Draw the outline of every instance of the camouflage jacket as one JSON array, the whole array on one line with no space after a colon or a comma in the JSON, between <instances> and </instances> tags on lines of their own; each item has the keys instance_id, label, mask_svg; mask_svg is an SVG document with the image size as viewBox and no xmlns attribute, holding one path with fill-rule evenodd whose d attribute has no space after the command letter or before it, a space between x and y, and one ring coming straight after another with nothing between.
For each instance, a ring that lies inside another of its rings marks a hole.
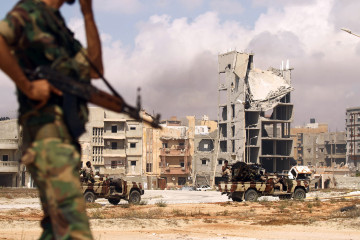
<instances>
[{"instance_id":1,"label":"camouflage jacket","mask_svg":"<svg viewBox=\"0 0 360 240\"><path fill-rule=\"evenodd\" d=\"M73 39L73 34L66 26L64 20L59 11L49 7L40 0L21 0L15 6L0 23L0 33L3 37L10 47L20 66L24 71L28 70L32 71L37 67L43 65L51 66L54 69L77 80L84 82L90 82L90 71L88 64L80 53L83 49L79 41ZM19 111L21 116L33 111L37 103L27 98L23 93L18 90L18 99L20 107ZM52 122L54 117L46 111L37 111L31 119L27 119L28 124L42 124L48 122ZM62 106L62 98L53 94L48 102L48 106L57 105ZM84 105L79 108L85 123L87 120L87 110ZM59 27L61 24L63 28Z\"/></svg>"}]
</instances>

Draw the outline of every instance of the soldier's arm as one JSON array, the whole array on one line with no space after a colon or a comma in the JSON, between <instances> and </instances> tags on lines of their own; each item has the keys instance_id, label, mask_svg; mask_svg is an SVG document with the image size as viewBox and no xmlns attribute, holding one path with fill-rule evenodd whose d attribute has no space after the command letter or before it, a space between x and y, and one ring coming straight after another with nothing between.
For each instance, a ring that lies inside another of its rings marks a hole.
<instances>
[{"instance_id":1,"label":"soldier's arm","mask_svg":"<svg viewBox=\"0 0 360 240\"><path fill-rule=\"evenodd\" d=\"M92 0L80 0L81 10L83 14L85 23L85 27L87 42L87 47L88 57L89 57L91 61L99 71L102 75L103 73L103 68L102 55L101 44L99 35L97 27L95 21L92 8ZM99 78L100 76L92 69L90 70L91 78Z\"/></svg>"},{"instance_id":2,"label":"soldier's arm","mask_svg":"<svg viewBox=\"0 0 360 240\"><path fill-rule=\"evenodd\" d=\"M31 99L40 101L38 107L42 107L46 103L50 96L50 93L53 92L57 94L61 94L61 92L50 85L47 80L41 79L36 81L30 82L21 69L17 62L15 58L11 53L8 45L4 38L0 34L0 69L9 76L19 89L27 96Z\"/></svg>"}]
</instances>

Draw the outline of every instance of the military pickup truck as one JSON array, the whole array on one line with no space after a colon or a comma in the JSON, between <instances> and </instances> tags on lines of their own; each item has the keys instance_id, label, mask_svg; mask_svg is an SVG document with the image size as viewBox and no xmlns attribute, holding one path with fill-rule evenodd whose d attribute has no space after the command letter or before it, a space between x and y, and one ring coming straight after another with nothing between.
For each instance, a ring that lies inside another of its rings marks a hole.
<instances>
[{"instance_id":1,"label":"military pickup truck","mask_svg":"<svg viewBox=\"0 0 360 240\"><path fill-rule=\"evenodd\" d=\"M109 203L116 205L123 199L133 204L137 204L141 201L141 197L144 193L143 187L141 183L131 182L126 181L121 179L113 179L108 179L103 180L99 179L95 179L93 182L89 181L82 181L81 185L84 196L86 202L94 202L98 198L103 198L108 199Z\"/></svg>"},{"instance_id":2,"label":"military pickup truck","mask_svg":"<svg viewBox=\"0 0 360 240\"><path fill-rule=\"evenodd\" d=\"M243 167L232 169L232 176L231 181L224 181L219 183L218 190L223 194L225 194L234 201L256 201L261 196L277 196L281 199L288 199L293 198L299 200L306 198L306 193L309 192L310 177L311 171L306 167L300 166L296 166L290 169L290 171L286 174L265 174L263 169L258 166L260 165L247 167L242 164Z\"/></svg>"}]
</instances>

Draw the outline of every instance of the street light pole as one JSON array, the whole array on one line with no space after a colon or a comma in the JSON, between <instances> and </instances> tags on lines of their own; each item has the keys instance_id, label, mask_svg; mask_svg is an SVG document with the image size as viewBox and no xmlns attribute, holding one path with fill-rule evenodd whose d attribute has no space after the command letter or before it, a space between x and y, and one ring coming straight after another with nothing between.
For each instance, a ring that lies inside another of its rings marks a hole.
<instances>
[{"instance_id":1,"label":"street light pole","mask_svg":"<svg viewBox=\"0 0 360 240\"><path fill-rule=\"evenodd\" d=\"M350 30L348 29L342 28L340 29L348 33L360 38L360 35L354 33Z\"/></svg>"}]
</instances>

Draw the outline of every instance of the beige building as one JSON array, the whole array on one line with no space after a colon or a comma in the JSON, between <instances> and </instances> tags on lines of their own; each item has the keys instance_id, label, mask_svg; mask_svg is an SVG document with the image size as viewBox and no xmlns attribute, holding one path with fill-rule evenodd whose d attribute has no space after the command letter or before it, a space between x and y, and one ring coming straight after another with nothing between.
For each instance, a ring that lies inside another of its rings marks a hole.
<instances>
[{"instance_id":1,"label":"beige building","mask_svg":"<svg viewBox=\"0 0 360 240\"><path fill-rule=\"evenodd\" d=\"M162 121L163 130L160 133L160 137L161 145L159 157L160 177L158 182L159 188L175 188L186 185L192 184L192 159L194 155L194 142L195 120L195 116L188 116L184 121L178 120L174 117L169 120Z\"/></svg>"},{"instance_id":2,"label":"beige building","mask_svg":"<svg viewBox=\"0 0 360 240\"><path fill-rule=\"evenodd\" d=\"M31 179L30 174L26 171L26 167L20 163L21 154L21 132L19 127L17 123L17 119L6 120L0 121L0 180L0 187L33 187L33 182Z\"/></svg>"},{"instance_id":3,"label":"beige building","mask_svg":"<svg viewBox=\"0 0 360 240\"><path fill-rule=\"evenodd\" d=\"M86 161L90 161L96 170L101 174L116 176L125 176L130 177L141 176L143 175L142 158L142 138L143 124L130 118L127 114L121 114L95 107L90 107L89 121L86 126L86 132L81 136L79 140L82 147L82 161L84 166Z\"/></svg>"},{"instance_id":4,"label":"beige building","mask_svg":"<svg viewBox=\"0 0 360 240\"><path fill-rule=\"evenodd\" d=\"M326 123L317 123L316 124L315 119L310 119L310 123L304 126L296 126L295 128L291 128L290 132L293 139L293 143L294 151L293 150L295 160L299 165L303 165L308 163L304 160L304 134L308 136L312 135L316 135L322 133L328 133L328 124Z\"/></svg>"}]
</instances>

